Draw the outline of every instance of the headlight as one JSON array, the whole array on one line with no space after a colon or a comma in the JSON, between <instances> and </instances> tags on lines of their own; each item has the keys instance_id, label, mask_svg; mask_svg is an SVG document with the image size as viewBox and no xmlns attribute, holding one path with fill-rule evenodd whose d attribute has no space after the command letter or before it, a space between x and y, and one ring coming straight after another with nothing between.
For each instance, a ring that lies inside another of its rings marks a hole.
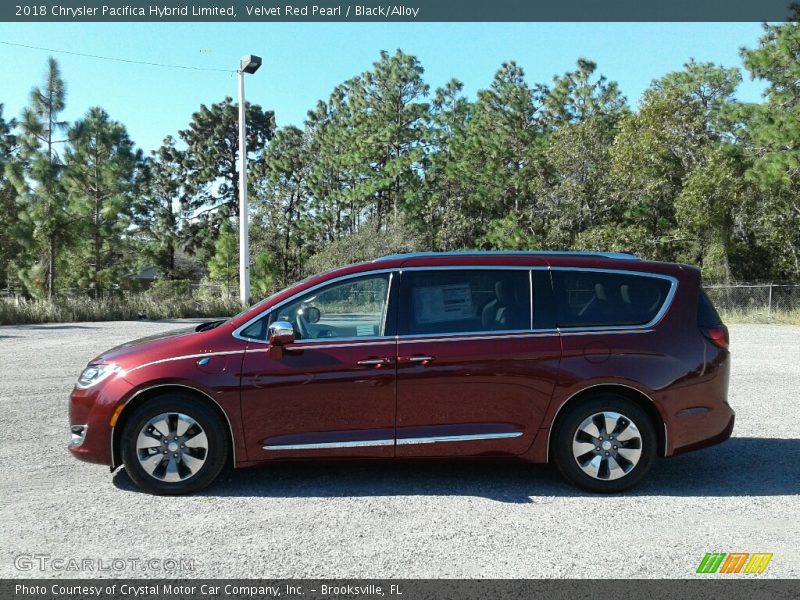
<instances>
[{"instance_id":1,"label":"headlight","mask_svg":"<svg viewBox=\"0 0 800 600\"><path fill-rule=\"evenodd\" d=\"M96 365L90 365L85 368L79 377L76 385L80 388L88 388L100 382L121 369L117 364L98 364Z\"/></svg>"}]
</instances>

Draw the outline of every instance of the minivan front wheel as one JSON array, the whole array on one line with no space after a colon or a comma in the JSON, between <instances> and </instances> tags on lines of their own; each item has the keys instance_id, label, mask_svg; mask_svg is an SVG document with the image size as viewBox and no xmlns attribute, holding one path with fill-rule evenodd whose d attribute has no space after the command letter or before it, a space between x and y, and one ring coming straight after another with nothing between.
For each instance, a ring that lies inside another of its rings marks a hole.
<instances>
[{"instance_id":1,"label":"minivan front wheel","mask_svg":"<svg viewBox=\"0 0 800 600\"><path fill-rule=\"evenodd\" d=\"M557 421L554 432L553 453L555 463L566 479L578 486L593 492L617 492L630 488L641 480L650 468L656 453L656 434L649 416L634 402L624 397L613 394L599 394L574 403Z\"/></svg>"},{"instance_id":2,"label":"minivan front wheel","mask_svg":"<svg viewBox=\"0 0 800 600\"><path fill-rule=\"evenodd\" d=\"M194 492L210 484L219 474L226 464L228 453L228 440L221 420L213 410L194 397L176 394L157 397L138 408L125 425L121 441L122 458L127 472L131 478L140 488L155 494L182 494Z\"/></svg>"}]
</instances>

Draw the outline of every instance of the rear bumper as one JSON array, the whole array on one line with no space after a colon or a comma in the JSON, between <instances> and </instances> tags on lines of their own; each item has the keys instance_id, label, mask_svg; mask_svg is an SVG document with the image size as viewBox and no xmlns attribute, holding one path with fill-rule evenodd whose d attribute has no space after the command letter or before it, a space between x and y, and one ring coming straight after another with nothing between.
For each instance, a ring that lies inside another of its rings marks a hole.
<instances>
[{"instance_id":1,"label":"rear bumper","mask_svg":"<svg viewBox=\"0 0 800 600\"><path fill-rule=\"evenodd\" d=\"M731 437L735 421L735 412L726 405L728 416L727 422L721 430L704 439L675 448L672 455L676 455L711 446L721 443L727 440Z\"/></svg>"},{"instance_id":2,"label":"rear bumper","mask_svg":"<svg viewBox=\"0 0 800 600\"><path fill-rule=\"evenodd\" d=\"M689 385L678 386L668 391L661 403L660 409L664 419L667 431L667 456L683 453L723 442L731 436L735 420L735 414L728 402L731 357L730 352L718 348L704 339L703 367L698 377L689 379Z\"/></svg>"}]
</instances>

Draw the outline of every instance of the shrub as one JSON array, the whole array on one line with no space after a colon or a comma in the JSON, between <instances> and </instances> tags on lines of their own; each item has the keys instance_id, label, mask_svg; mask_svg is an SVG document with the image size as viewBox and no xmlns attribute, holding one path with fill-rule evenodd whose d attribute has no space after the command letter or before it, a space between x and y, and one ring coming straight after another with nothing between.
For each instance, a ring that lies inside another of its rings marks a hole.
<instances>
[{"instance_id":1,"label":"shrub","mask_svg":"<svg viewBox=\"0 0 800 600\"><path fill-rule=\"evenodd\" d=\"M169 301L179 299L184 299L190 296L191 290L191 283L187 280L179 280L157 279L146 292L147 296L155 301Z\"/></svg>"},{"instance_id":2,"label":"shrub","mask_svg":"<svg viewBox=\"0 0 800 600\"><path fill-rule=\"evenodd\" d=\"M193 317L227 317L239 312L243 308L237 299L229 298L208 298L204 300L193 299L188 293L183 298L156 299L147 293L105 299L75 298L60 299L54 302L19 299L0 299L0 325L36 323L118 320L184 318Z\"/></svg>"}]
</instances>

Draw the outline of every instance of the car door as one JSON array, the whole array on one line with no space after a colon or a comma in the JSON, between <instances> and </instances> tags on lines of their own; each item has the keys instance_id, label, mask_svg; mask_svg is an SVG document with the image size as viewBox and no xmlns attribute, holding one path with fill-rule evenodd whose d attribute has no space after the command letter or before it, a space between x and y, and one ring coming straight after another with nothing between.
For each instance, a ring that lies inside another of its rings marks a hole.
<instances>
[{"instance_id":1,"label":"car door","mask_svg":"<svg viewBox=\"0 0 800 600\"><path fill-rule=\"evenodd\" d=\"M252 460L317 456L350 457L390 457L394 455L394 434L396 403L396 352L395 323L391 309L397 277L389 271L341 279L312 289L273 308L263 319L242 332L250 340L242 363L241 398L248 458ZM296 340L281 349L270 347L266 340L267 326L274 321L290 321L295 331Z\"/></svg>"},{"instance_id":2,"label":"car door","mask_svg":"<svg viewBox=\"0 0 800 600\"><path fill-rule=\"evenodd\" d=\"M530 447L550 401L558 372L561 349L549 304L538 298L532 283L549 286L548 273L521 268L484 267L480 268L412 269L402 271L399 309L397 392L397 456L519 455ZM531 328L533 314L538 330Z\"/></svg>"}]
</instances>

